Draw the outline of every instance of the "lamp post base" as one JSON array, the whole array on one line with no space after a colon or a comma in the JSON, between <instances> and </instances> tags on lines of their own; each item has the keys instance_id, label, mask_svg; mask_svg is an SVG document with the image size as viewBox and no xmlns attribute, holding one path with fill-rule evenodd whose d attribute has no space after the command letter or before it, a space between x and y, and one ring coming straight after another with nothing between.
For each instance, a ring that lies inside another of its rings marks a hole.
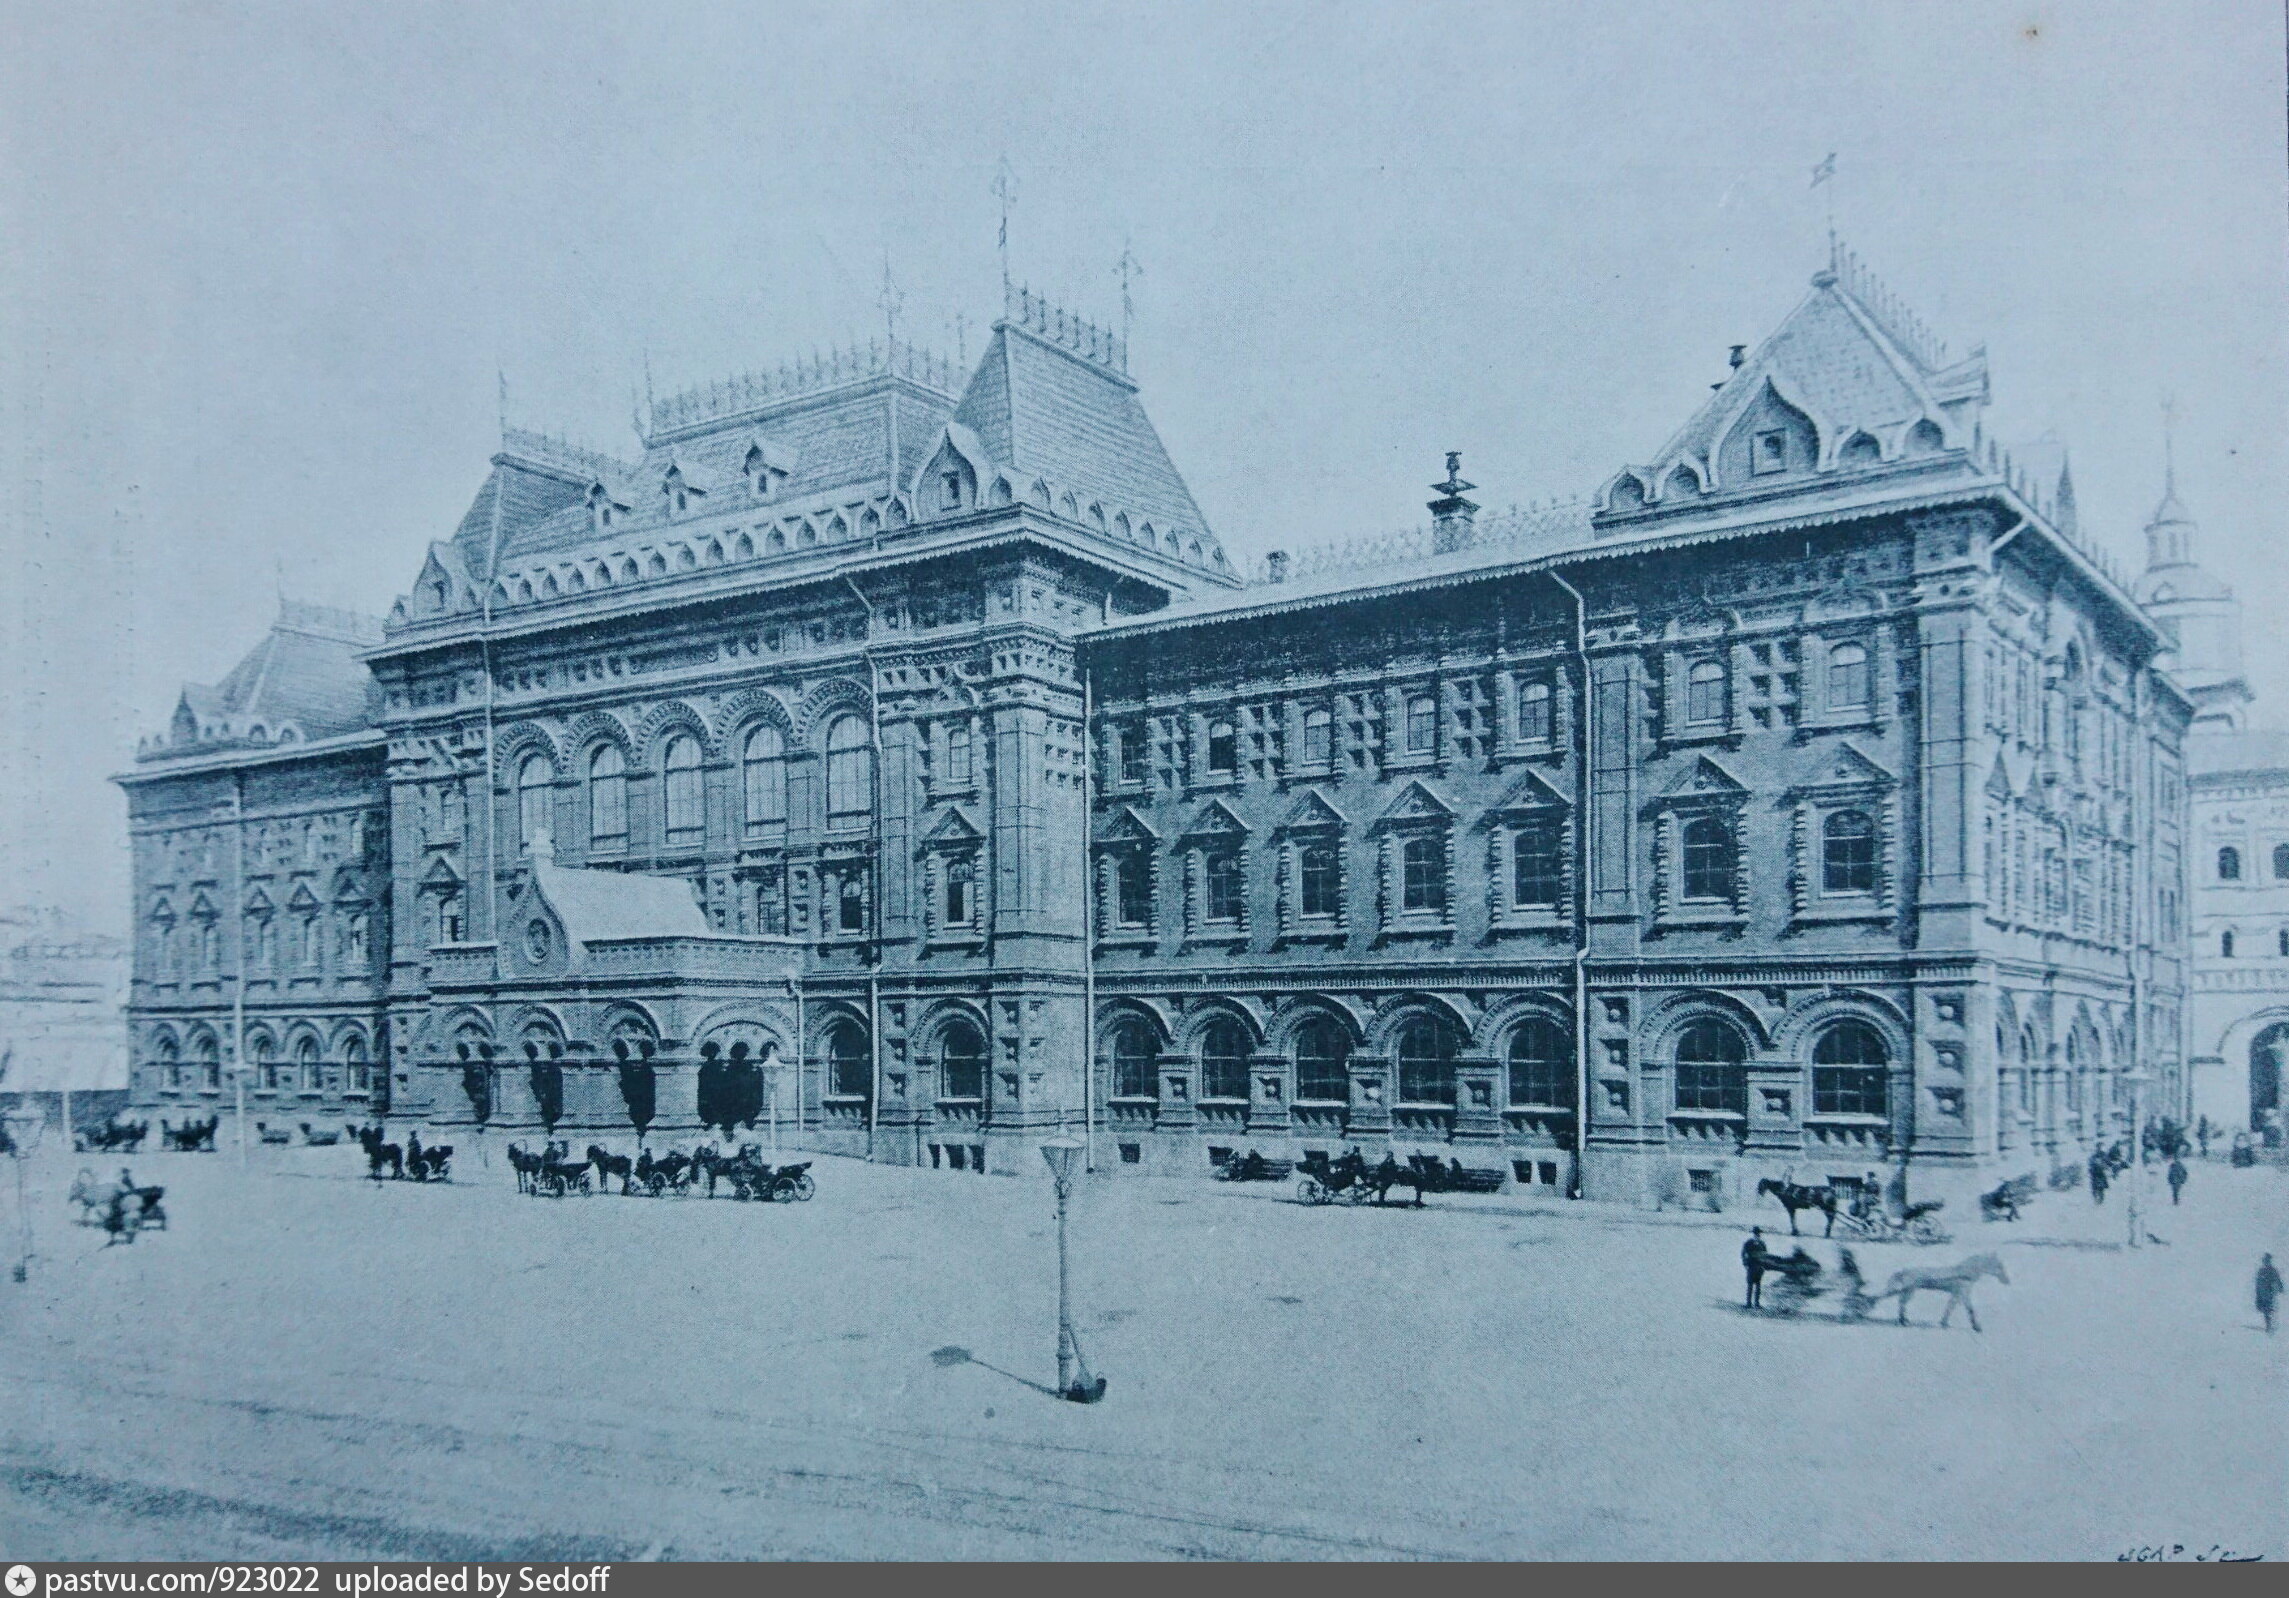
<instances>
[{"instance_id":1,"label":"lamp post base","mask_svg":"<svg viewBox=\"0 0 2289 1598\"><path fill-rule=\"evenodd\" d=\"M1058 1396L1068 1401L1084 1404L1092 1404L1103 1399L1107 1386L1107 1379L1099 1375L1092 1380L1076 1380L1062 1390Z\"/></svg>"}]
</instances>

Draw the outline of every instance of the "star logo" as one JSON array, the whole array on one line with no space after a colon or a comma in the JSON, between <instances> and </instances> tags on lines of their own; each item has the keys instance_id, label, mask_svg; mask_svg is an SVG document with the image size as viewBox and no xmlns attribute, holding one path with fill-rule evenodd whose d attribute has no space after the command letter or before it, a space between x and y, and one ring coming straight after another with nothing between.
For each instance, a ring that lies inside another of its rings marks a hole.
<instances>
[{"instance_id":1,"label":"star logo","mask_svg":"<svg viewBox=\"0 0 2289 1598\"><path fill-rule=\"evenodd\" d=\"M34 1571L27 1565L20 1563L10 1566L5 1575L5 1586L10 1598L25 1598L33 1591L37 1579Z\"/></svg>"}]
</instances>

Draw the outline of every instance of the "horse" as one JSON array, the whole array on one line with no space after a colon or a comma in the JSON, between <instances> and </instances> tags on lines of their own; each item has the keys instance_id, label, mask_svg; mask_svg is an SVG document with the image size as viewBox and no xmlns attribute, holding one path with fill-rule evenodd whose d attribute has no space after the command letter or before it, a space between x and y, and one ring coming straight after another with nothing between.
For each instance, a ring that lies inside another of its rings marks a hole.
<instances>
[{"instance_id":1,"label":"horse","mask_svg":"<svg viewBox=\"0 0 2289 1598\"><path fill-rule=\"evenodd\" d=\"M1806 1185L1787 1180L1767 1178L1759 1181L1756 1191L1759 1196L1769 1194L1776 1198L1787 1213L1791 1235L1799 1235L1796 1216L1800 1210L1817 1209L1825 1215L1824 1238L1832 1236L1838 1202L1837 1192L1832 1185Z\"/></svg>"},{"instance_id":2,"label":"horse","mask_svg":"<svg viewBox=\"0 0 2289 1598\"><path fill-rule=\"evenodd\" d=\"M378 1182L386 1166L393 1178L402 1179L404 1173L403 1152L397 1144L382 1142L382 1133L380 1127L366 1127L360 1131L360 1141L369 1163L369 1177Z\"/></svg>"},{"instance_id":3,"label":"horse","mask_svg":"<svg viewBox=\"0 0 2289 1598\"><path fill-rule=\"evenodd\" d=\"M2008 1286L2010 1280L1999 1256L1987 1253L1970 1257L1949 1268L1907 1268L1893 1274L1884 1290L1871 1298L1870 1304L1895 1296L1899 1299L1898 1325L1906 1325L1909 1300L1916 1292L1929 1290L1946 1293L1950 1301L1938 1324L1943 1328L1949 1325L1954 1307L1964 1307L1973 1331L1981 1331L1970 1295L1975 1282L1989 1276Z\"/></svg>"},{"instance_id":4,"label":"horse","mask_svg":"<svg viewBox=\"0 0 2289 1598\"><path fill-rule=\"evenodd\" d=\"M517 1190L522 1193L531 1193L537 1191L537 1180L542 1164L541 1158L527 1151L519 1143L511 1142L507 1149L507 1157L515 1175Z\"/></svg>"},{"instance_id":5,"label":"horse","mask_svg":"<svg viewBox=\"0 0 2289 1598\"><path fill-rule=\"evenodd\" d=\"M451 1145L434 1145L425 1149L419 1144L417 1135L409 1139L405 1162L407 1174L415 1181L448 1180L448 1167L453 1150Z\"/></svg>"},{"instance_id":6,"label":"horse","mask_svg":"<svg viewBox=\"0 0 2289 1598\"><path fill-rule=\"evenodd\" d=\"M616 1177L620 1180L622 1196L628 1196L634 1163L627 1156L613 1153L592 1143L587 1150L588 1161L597 1171L600 1192L610 1179Z\"/></svg>"}]
</instances>

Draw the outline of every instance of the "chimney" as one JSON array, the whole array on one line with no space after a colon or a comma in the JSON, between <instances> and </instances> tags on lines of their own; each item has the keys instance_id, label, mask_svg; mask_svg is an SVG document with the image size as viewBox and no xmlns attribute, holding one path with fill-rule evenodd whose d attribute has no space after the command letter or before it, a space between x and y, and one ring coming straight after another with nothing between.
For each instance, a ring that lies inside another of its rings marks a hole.
<instances>
[{"instance_id":1,"label":"chimney","mask_svg":"<svg viewBox=\"0 0 2289 1598\"><path fill-rule=\"evenodd\" d=\"M1431 485L1442 497L1427 504L1433 516L1433 553L1444 554L1466 548L1475 542L1475 514L1479 507L1462 495L1476 486L1459 478L1459 452L1447 452L1447 481Z\"/></svg>"},{"instance_id":2,"label":"chimney","mask_svg":"<svg viewBox=\"0 0 2289 1598\"><path fill-rule=\"evenodd\" d=\"M1745 362L1745 345L1741 344L1730 345L1729 366L1731 370L1737 371Z\"/></svg>"},{"instance_id":3,"label":"chimney","mask_svg":"<svg viewBox=\"0 0 2289 1598\"><path fill-rule=\"evenodd\" d=\"M1287 580L1289 565L1289 556L1284 550L1274 550L1267 555L1267 579L1270 584L1281 584Z\"/></svg>"}]
</instances>

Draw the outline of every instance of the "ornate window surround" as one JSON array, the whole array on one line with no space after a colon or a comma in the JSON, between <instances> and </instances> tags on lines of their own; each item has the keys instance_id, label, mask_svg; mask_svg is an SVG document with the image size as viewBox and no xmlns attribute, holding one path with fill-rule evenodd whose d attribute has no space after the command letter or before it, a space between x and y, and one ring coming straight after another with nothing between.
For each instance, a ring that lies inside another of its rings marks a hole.
<instances>
[{"instance_id":1,"label":"ornate window surround","mask_svg":"<svg viewBox=\"0 0 2289 1598\"><path fill-rule=\"evenodd\" d=\"M1177 841L1184 882L1183 947L1244 947L1249 939L1252 862L1247 825L1220 799L1210 799ZM1237 919L1211 921L1208 917L1207 861L1212 852L1228 849L1236 855L1241 888Z\"/></svg>"},{"instance_id":2,"label":"ornate window surround","mask_svg":"<svg viewBox=\"0 0 2289 1598\"><path fill-rule=\"evenodd\" d=\"M984 901L987 873L983 870L984 834L958 806L947 810L927 832L919 845L924 891L924 932L926 947L976 947L983 944L989 916ZM945 921L946 887L951 867L961 861L971 867L969 920L958 925Z\"/></svg>"},{"instance_id":3,"label":"ornate window surround","mask_svg":"<svg viewBox=\"0 0 2289 1598\"><path fill-rule=\"evenodd\" d=\"M1420 780L1410 781L1372 827L1377 849L1378 938L1385 941L1417 937L1448 938L1455 932L1455 889L1456 811ZM1439 910L1404 910L1403 845L1409 840L1434 836L1443 846L1444 890Z\"/></svg>"},{"instance_id":4,"label":"ornate window surround","mask_svg":"<svg viewBox=\"0 0 2289 1598\"><path fill-rule=\"evenodd\" d=\"M1345 843L1349 822L1317 788L1306 790L1298 804L1274 834L1278 883L1276 936L1279 944L1342 943L1349 935L1353 897L1350 864ZM1336 912L1332 915L1305 916L1302 907L1302 858L1305 848L1316 844L1334 848L1337 865Z\"/></svg>"},{"instance_id":5,"label":"ornate window surround","mask_svg":"<svg viewBox=\"0 0 2289 1598\"><path fill-rule=\"evenodd\" d=\"M1743 833L1749 790L1708 755L1697 756L1691 768L1655 802L1654 929L1659 930L1737 930L1747 925L1747 848ZM1731 893L1721 899L1684 899L1683 894L1683 834L1688 821L1710 816L1725 822L1734 843Z\"/></svg>"},{"instance_id":6,"label":"ornate window surround","mask_svg":"<svg viewBox=\"0 0 2289 1598\"><path fill-rule=\"evenodd\" d=\"M1847 742L1838 749L1821 780L1791 788L1785 796L1790 812L1790 926L1889 921L1897 914L1899 894L1898 778ZM1876 870L1874 891L1866 893L1829 893L1824 886L1824 826L1828 817L1848 809L1866 813L1876 826Z\"/></svg>"},{"instance_id":7,"label":"ornate window surround","mask_svg":"<svg viewBox=\"0 0 2289 1598\"><path fill-rule=\"evenodd\" d=\"M1163 901L1161 836L1130 806L1122 804L1096 832L1093 845L1096 880L1094 935L1099 948L1152 948L1157 946ZM1131 854L1146 860L1149 884L1147 918L1142 926L1124 926L1118 921L1118 860Z\"/></svg>"},{"instance_id":8,"label":"ornate window surround","mask_svg":"<svg viewBox=\"0 0 2289 1598\"><path fill-rule=\"evenodd\" d=\"M1560 930L1571 926L1579 870L1578 849L1571 804L1537 773L1529 770L1501 803L1487 812L1484 823L1487 836L1487 908L1489 933ZM1520 838L1532 827L1555 826L1560 852L1560 895L1556 906L1518 906L1512 902L1514 854Z\"/></svg>"}]
</instances>

